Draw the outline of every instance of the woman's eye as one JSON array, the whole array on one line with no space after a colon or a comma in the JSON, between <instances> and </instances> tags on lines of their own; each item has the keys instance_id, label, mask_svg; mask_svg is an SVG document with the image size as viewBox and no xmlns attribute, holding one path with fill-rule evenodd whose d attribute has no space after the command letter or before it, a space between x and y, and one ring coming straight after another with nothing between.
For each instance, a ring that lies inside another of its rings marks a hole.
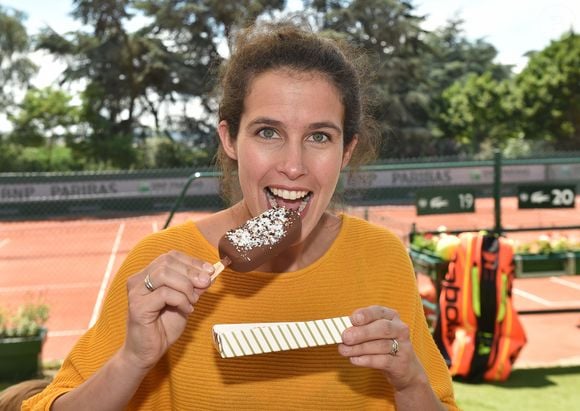
<instances>
[{"instance_id":1,"label":"woman's eye","mask_svg":"<svg viewBox=\"0 0 580 411\"><path fill-rule=\"evenodd\" d=\"M325 143L329 141L329 137L325 134L323 133L316 133L311 135L310 139L316 143Z\"/></svg>"},{"instance_id":2,"label":"woman's eye","mask_svg":"<svg viewBox=\"0 0 580 411\"><path fill-rule=\"evenodd\" d=\"M276 137L276 131L270 128L263 128L265 129L261 129L258 133L258 135L266 139L271 139Z\"/></svg>"}]
</instances>

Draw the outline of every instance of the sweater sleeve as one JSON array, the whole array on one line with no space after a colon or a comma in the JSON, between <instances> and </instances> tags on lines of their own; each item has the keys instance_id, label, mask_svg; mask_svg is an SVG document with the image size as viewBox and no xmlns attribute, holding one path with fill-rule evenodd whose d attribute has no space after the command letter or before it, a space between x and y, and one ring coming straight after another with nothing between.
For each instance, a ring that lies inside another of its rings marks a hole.
<instances>
[{"instance_id":1,"label":"sweater sleeve","mask_svg":"<svg viewBox=\"0 0 580 411\"><path fill-rule=\"evenodd\" d=\"M179 236L180 226L175 228L151 235L140 241L130 252L115 276L106 296L99 318L93 327L81 336L63 363L61 368L51 383L40 393L23 402L22 410L49 410L53 402L60 396L78 387L105 364L123 344L126 332L127 298L126 284L128 277L140 271L158 256L172 249L182 249L181 241L176 240ZM162 360L157 368L162 369L164 365ZM155 376L147 376L145 382Z\"/></svg>"},{"instance_id":2,"label":"sweater sleeve","mask_svg":"<svg viewBox=\"0 0 580 411\"><path fill-rule=\"evenodd\" d=\"M431 386L435 394L446 407L451 410L458 410L454 397L452 381L449 371L441 354L434 341L428 327L419 293L414 269L407 250L402 242L390 232L391 239L388 247L392 250L388 260L396 266L401 286L400 294L403 314L401 318L405 321L411 330L410 336L413 348L427 375ZM408 290L404 294L402 290Z\"/></svg>"},{"instance_id":3,"label":"sweater sleeve","mask_svg":"<svg viewBox=\"0 0 580 411\"><path fill-rule=\"evenodd\" d=\"M457 410L458 408L455 402L451 377L442 355L436 345L427 325L412 263L406 248L399 238L391 232L383 229L368 228L372 231L366 237L374 239L371 243L375 247L364 247L369 253L368 259L375 258L381 261L388 261L387 269L391 269L385 274L381 271L375 281L378 284L388 278L392 278L396 285L396 291L394 295L390 295L391 300L396 302L396 307L402 320L407 323L411 331L410 337L414 350L428 377L431 386L435 394L446 407L451 410ZM384 305L389 306L391 301L387 300ZM363 243L368 245L368 240Z\"/></svg>"},{"instance_id":4,"label":"sweater sleeve","mask_svg":"<svg viewBox=\"0 0 580 411\"><path fill-rule=\"evenodd\" d=\"M418 291L417 293L412 340L414 349L427 374L431 386L435 394L446 407L450 410L459 410L455 402L451 377L448 369L442 356L433 339L424 316L422 304Z\"/></svg>"}]
</instances>

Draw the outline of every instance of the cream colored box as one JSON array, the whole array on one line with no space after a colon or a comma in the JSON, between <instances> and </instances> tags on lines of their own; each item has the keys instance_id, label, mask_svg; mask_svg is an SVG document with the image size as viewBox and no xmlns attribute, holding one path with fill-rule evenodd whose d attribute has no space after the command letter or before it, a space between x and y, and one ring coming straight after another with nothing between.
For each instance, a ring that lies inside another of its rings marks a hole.
<instances>
[{"instance_id":1,"label":"cream colored box","mask_svg":"<svg viewBox=\"0 0 580 411\"><path fill-rule=\"evenodd\" d=\"M237 324L217 324L212 327L215 345L222 358L227 358L311 347L342 343L341 335L344 330L352 325L349 316L340 317L302 322L249 323Z\"/></svg>"}]
</instances>

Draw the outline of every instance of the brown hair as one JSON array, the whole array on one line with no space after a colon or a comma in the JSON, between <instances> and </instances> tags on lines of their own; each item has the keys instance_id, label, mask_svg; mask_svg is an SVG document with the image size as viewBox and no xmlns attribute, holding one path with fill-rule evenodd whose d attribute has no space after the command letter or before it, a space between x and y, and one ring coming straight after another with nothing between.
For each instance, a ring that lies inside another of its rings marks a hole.
<instances>
[{"instance_id":1,"label":"brown hair","mask_svg":"<svg viewBox=\"0 0 580 411\"><path fill-rule=\"evenodd\" d=\"M34 379L18 383L7 388L0 393L0 410L5 411L21 411L21 406L23 401L31 397L44 390L44 389L50 382L50 380L44 379Z\"/></svg>"},{"instance_id":2,"label":"brown hair","mask_svg":"<svg viewBox=\"0 0 580 411\"><path fill-rule=\"evenodd\" d=\"M327 77L335 86L341 95L345 111L344 126L344 142L345 146L351 142L354 136L358 135L358 143L350 162L351 169L375 158L378 147L379 135L376 123L367 113L368 97L367 83L369 76L366 56L344 41L314 32L302 24L288 21L276 23L259 23L240 31L234 39L231 56L222 68L221 76L221 103L219 109L219 120L227 120L230 136L235 139L238 133L245 100L251 81L258 75L267 71L284 68L302 72L317 72ZM239 198L239 184L235 175L237 168L237 162L229 158L220 145L217 156L217 163L223 174L222 188L225 198L232 202Z\"/></svg>"}]
</instances>

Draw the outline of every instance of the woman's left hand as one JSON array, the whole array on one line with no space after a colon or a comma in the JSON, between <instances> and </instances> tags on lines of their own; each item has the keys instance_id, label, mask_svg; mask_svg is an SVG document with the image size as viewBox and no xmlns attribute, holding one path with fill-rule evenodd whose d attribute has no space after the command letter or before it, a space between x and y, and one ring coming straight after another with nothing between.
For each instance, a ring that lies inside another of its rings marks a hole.
<instances>
[{"instance_id":1,"label":"woman's left hand","mask_svg":"<svg viewBox=\"0 0 580 411\"><path fill-rule=\"evenodd\" d=\"M425 378L424 371L414 351L409 336L409 327L401 321L398 314L395 310L380 306L372 306L355 310L351 316L352 326L342 333L343 342L338 348L341 355L349 358L352 364L359 366L373 368L383 371L389 381L397 391L402 391Z\"/></svg>"}]
</instances>

